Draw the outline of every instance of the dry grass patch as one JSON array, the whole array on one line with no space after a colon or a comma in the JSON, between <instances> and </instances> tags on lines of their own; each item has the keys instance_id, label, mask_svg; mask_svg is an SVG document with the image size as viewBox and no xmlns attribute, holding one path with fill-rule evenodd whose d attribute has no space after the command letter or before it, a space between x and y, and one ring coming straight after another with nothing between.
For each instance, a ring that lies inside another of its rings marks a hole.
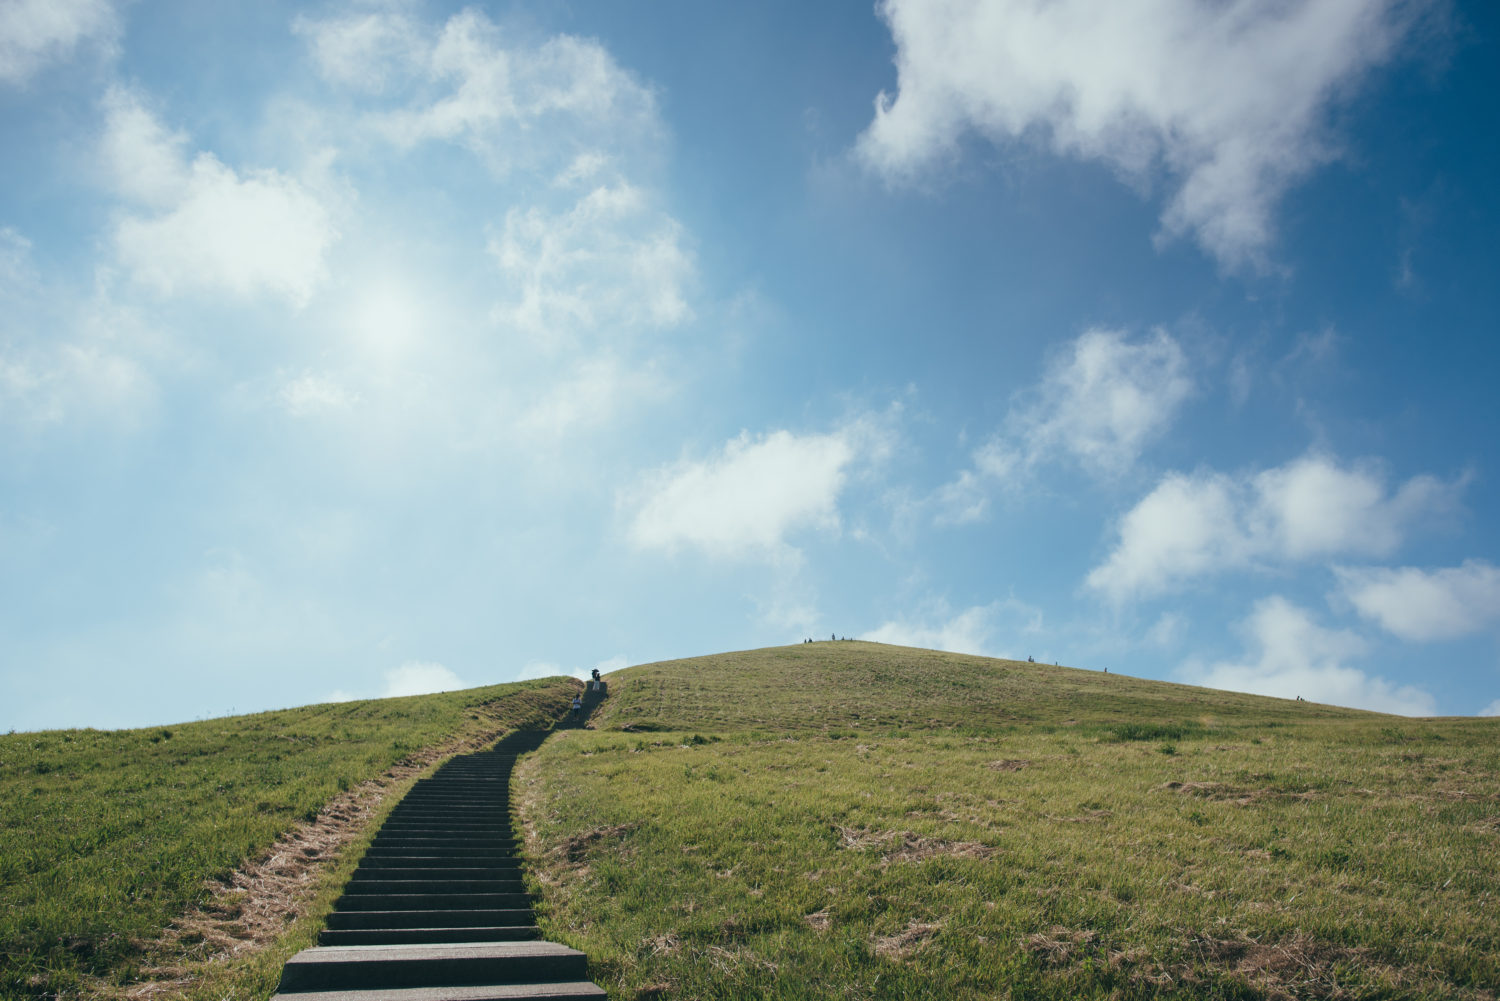
<instances>
[{"instance_id":1,"label":"dry grass patch","mask_svg":"<svg viewBox=\"0 0 1500 1001\"><path fill-rule=\"evenodd\" d=\"M625 823L612 826L596 828L567 839L558 846L558 851L571 865L581 865L589 853L601 842L618 840L637 828L636 824Z\"/></svg>"},{"instance_id":2,"label":"dry grass patch","mask_svg":"<svg viewBox=\"0 0 1500 1001\"><path fill-rule=\"evenodd\" d=\"M942 927L942 922L926 922L912 921L899 933L889 936L871 936L871 944L875 954L884 958L898 961L903 960L937 935Z\"/></svg>"}]
</instances>

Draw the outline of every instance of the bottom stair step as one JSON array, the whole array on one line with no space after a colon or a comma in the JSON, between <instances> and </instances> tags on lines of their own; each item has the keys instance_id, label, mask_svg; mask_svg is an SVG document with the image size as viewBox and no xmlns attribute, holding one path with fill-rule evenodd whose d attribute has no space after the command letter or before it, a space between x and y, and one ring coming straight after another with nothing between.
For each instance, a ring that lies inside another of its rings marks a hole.
<instances>
[{"instance_id":1,"label":"bottom stair step","mask_svg":"<svg viewBox=\"0 0 1500 1001\"><path fill-rule=\"evenodd\" d=\"M272 1000L279 998L285 1001L606 1001L606 992L593 983L580 981L523 985L466 986L345 991L324 991L277 994Z\"/></svg>"},{"instance_id":2,"label":"bottom stair step","mask_svg":"<svg viewBox=\"0 0 1500 1001\"><path fill-rule=\"evenodd\" d=\"M454 943L407 945L321 946L303 950L289 959L283 969L279 989L281 993L401 987L427 987L485 984L521 984L581 981L586 975L585 954L554 942L530 942Z\"/></svg>"}]
</instances>

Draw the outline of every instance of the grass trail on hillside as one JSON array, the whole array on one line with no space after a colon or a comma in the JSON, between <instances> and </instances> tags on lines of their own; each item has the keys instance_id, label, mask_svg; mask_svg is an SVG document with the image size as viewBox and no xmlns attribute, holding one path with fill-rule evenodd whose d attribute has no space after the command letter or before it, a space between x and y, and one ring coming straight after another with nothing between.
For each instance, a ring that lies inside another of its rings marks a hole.
<instances>
[{"instance_id":1,"label":"grass trail on hillside","mask_svg":"<svg viewBox=\"0 0 1500 1001\"><path fill-rule=\"evenodd\" d=\"M1490 720L1415 721L1053 668L851 643L797 647L652 666L615 675L600 725L637 729L568 733L552 740L520 769L520 802L544 900L539 912L548 935L587 951L611 997L780 998L1490 998L1499 984L1500 725Z\"/></svg>"},{"instance_id":2,"label":"grass trail on hillside","mask_svg":"<svg viewBox=\"0 0 1500 1001\"><path fill-rule=\"evenodd\" d=\"M574 691L575 683L553 678L428 696L347 702L130 731L69 730L0 735L0 997L29 997L74 993L93 976L118 984L134 979L143 941L153 939L167 923L206 897L208 884L256 856L299 821L311 820L330 798L375 776L423 749L527 726L547 726Z\"/></svg>"}]
</instances>

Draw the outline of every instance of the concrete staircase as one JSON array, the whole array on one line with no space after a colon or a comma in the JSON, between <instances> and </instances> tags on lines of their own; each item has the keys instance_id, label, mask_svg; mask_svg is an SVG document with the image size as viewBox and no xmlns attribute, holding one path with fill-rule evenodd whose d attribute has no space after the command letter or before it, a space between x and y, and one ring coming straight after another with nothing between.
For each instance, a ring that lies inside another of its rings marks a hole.
<instances>
[{"instance_id":1,"label":"concrete staircase","mask_svg":"<svg viewBox=\"0 0 1500 1001\"><path fill-rule=\"evenodd\" d=\"M302 951L285 963L276 998L291 1001L603 1001L605 992L587 979L585 954L561 945L539 940L510 822L509 779L516 756L535 750L551 731L521 731L509 735L490 750L454 758L416 785L389 815L336 904L316 947ZM582 719L565 718L561 725L580 725L604 696L603 689L586 691Z\"/></svg>"}]
</instances>

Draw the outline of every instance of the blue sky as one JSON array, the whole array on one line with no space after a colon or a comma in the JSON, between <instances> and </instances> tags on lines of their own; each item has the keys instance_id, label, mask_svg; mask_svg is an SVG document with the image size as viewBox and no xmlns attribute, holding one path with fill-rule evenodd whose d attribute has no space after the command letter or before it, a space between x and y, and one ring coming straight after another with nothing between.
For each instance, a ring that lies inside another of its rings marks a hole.
<instances>
[{"instance_id":1,"label":"blue sky","mask_svg":"<svg viewBox=\"0 0 1500 1001\"><path fill-rule=\"evenodd\" d=\"M16 0L0 11L0 729L143 725L343 698L430 691L838 635L1036 660L1409 714L1500 714L1500 450L1497 446L1500 18L1492 4L1426 0L1176 0L705 4L200 3Z\"/></svg>"}]
</instances>

